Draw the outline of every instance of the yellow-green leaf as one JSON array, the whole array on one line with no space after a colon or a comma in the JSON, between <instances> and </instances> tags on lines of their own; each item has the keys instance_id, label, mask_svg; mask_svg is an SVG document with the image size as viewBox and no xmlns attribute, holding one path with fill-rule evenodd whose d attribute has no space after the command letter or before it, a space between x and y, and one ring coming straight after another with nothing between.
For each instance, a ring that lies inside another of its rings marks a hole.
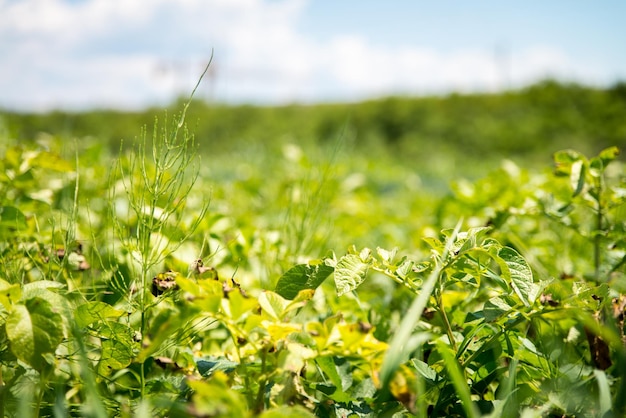
<instances>
[{"instance_id":1,"label":"yellow-green leaf","mask_svg":"<svg viewBox=\"0 0 626 418\"><path fill-rule=\"evenodd\" d=\"M63 330L62 317L47 300L39 297L34 297L26 300L23 304L15 305L8 317L6 323L6 332L11 345L12 352L21 360L39 370L43 367L45 361L42 355L54 352L63 338Z\"/></svg>"}]
</instances>

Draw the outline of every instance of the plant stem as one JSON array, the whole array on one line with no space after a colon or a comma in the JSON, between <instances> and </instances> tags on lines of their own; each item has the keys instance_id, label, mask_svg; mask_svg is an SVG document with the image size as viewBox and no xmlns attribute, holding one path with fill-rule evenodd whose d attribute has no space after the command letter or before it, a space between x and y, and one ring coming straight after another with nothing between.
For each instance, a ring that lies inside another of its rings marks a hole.
<instances>
[{"instance_id":1,"label":"plant stem","mask_svg":"<svg viewBox=\"0 0 626 418\"><path fill-rule=\"evenodd\" d=\"M601 233L603 230L603 207L601 201L600 195L600 191L598 191L598 204L596 216L596 232L594 238L594 276L597 283L600 279L601 255Z\"/></svg>"},{"instance_id":2,"label":"plant stem","mask_svg":"<svg viewBox=\"0 0 626 418\"><path fill-rule=\"evenodd\" d=\"M458 348L453 334L452 328L444 308L443 300L442 295L443 291L442 286L437 293L436 296L437 305L444 322L446 330L450 343L456 353ZM440 280L443 275L443 273L440 277Z\"/></svg>"},{"instance_id":3,"label":"plant stem","mask_svg":"<svg viewBox=\"0 0 626 418\"><path fill-rule=\"evenodd\" d=\"M266 351L265 347L261 347L261 376L263 376L260 381L255 404L255 413L261 413L264 408L264 395L266 387L266 380L265 376L266 370Z\"/></svg>"},{"instance_id":4,"label":"plant stem","mask_svg":"<svg viewBox=\"0 0 626 418\"><path fill-rule=\"evenodd\" d=\"M3 417L5 416L4 405L5 401L4 398L5 390L5 386L2 374L3 368L0 364L0 416Z\"/></svg>"}]
</instances>

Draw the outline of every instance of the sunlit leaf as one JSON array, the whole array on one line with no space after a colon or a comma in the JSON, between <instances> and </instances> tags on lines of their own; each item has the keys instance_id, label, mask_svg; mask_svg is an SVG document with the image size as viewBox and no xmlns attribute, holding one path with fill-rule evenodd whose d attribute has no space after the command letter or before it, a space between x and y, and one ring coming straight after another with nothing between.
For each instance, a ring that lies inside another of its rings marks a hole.
<instances>
[{"instance_id":1,"label":"sunlit leaf","mask_svg":"<svg viewBox=\"0 0 626 418\"><path fill-rule=\"evenodd\" d=\"M285 349L279 358L279 367L283 370L294 373L300 373L306 365L306 361L315 357L317 352L299 343L289 341L285 345Z\"/></svg>"},{"instance_id":2,"label":"sunlit leaf","mask_svg":"<svg viewBox=\"0 0 626 418\"><path fill-rule=\"evenodd\" d=\"M460 234L459 239L463 239L463 245L457 249L458 252L462 252L467 251L475 247L482 242L484 236L493 228L489 227L475 227L470 229L464 234Z\"/></svg>"},{"instance_id":3,"label":"sunlit leaf","mask_svg":"<svg viewBox=\"0 0 626 418\"><path fill-rule=\"evenodd\" d=\"M364 281L370 265L371 264L363 262L359 256L352 254L347 254L339 259L334 272L334 278L338 296L345 294L354 290Z\"/></svg>"},{"instance_id":4,"label":"sunlit leaf","mask_svg":"<svg viewBox=\"0 0 626 418\"><path fill-rule=\"evenodd\" d=\"M525 259L516 251L509 247L502 247L498 252L498 256L503 260L506 266L505 273L511 281L511 285L518 296L526 306L530 306L537 298L539 291L539 286L534 281L532 271Z\"/></svg>"},{"instance_id":5,"label":"sunlit leaf","mask_svg":"<svg viewBox=\"0 0 626 418\"><path fill-rule=\"evenodd\" d=\"M12 309L13 305L19 301L22 295L22 290L20 284L10 284L4 280L0 279L0 304L2 304L6 310L10 312Z\"/></svg>"},{"instance_id":6,"label":"sunlit leaf","mask_svg":"<svg viewBox=\"0 0 626 418\"><path fill-rule=\"evenodd\" d=\"M78 307L75 312L75 319L78 326L83 327L87 326L99 320L104 320L110 318L117 318L122 316L124 312L114 308L110 305L99 301L93 301L91 302L86 302Z\"/></svg>"},{"instance_id":7,"label":"sunlit leaf","mask_svg":"<svg viewBox=\"0 0 626 418\"><path fill-rule=\"evenodd\" d=\"M288 301L286 300L278 294L270 291L264 291L259 295L258 300L259 303L264 312L274 319L277 320L281 320L284 314Z\"/></svg>"},{"instance_id":8,"label":"sunlit leaf","mask_svg":"<svg viewBox=\"0 0 626 418\"><path fill-rule=\"evenodd\" d=\"M577 161L584 160L585 158L582 154L574 150L568 149L566 150L562 150L555 152L553 157L555 164L555 174L562 176L569 176L571 172L571 165Z\"/></svg>"},{"instance_id":9,"label":"sunlit leaf","mask_svg":"<svg viewBox=\"0 0 626 418\"><path fill-rule=\"evenodd\" d=\"M589 163L591 175L596 178L602 176L608 164L616 159L619 154L619 149L616 147L612 147L602 150L599 155L591 159Z\"/></svg>"},{"instance_id":10,"label":"sunlit leaf","mask_svg":"<svg viewBox=\"0 0 626 418\"><path fill-rule=\"evenodd\" d=\"M283 274L279 279L275 288L276 293L287 299L294 299L302 289L315 289L321 285L326 278L333 272L334 268L322 263L318 264L300 264L293 267Z\"/></svg>"},{"instance_id":11,"label":"sunlit leaf","mask_svg":"<svg viewBox=\"0 0 626 418\"><path fill-rule=\"evenodd\" d=\"M71 163L66 160L62 159L58 154L51 152L45 151L41 151L36 154L34 158L30 159L31 166L36 167L44 168L60 172L71 172L74 168Z\"/></svg>"},{"instance_id":12,"label":"sunlit leaf","mask_svg":"<svg viewBox=\"0 0 626 418\"><path fill-rule=\"evenodd\" d=\"M11 346L11 350L18 358L36 369L41 369L45 362L43 355L53 353L63 338L63 330L62 317L46 299L35 297L25 300L23 304L16 304L6 320L6 330Z\"/></svg>"},{"instance_id":13,"label":"sunlit leaf","mask_svg":"<svg viewBox=\"0 0 626 418\"><path fill-rule=\"evenodd\" d=\"M405 279L411 274L415 265L416 264L412 261L407 259L402 262L396 269L396 273L400 278Z\"/></svg>"},{"instance_id":14,"label":"sunlit leaf","mask_svg":"<svg viewBox=\"0 0 626 418\"><path fill-rule=\"evenodd\" d=\"M290 335L294 333L300 332L302 330L302 326L297 324L287 323L272 323L268 321L264 321L263 325L265 329L268 333L273 341L277 341L286 339Z\"/></svg>"},{"instance_id":15,"label":"sunlit leaf","mask_svg":"<svg viewBox=\"0 0 626 418\"><path fill-rule=\"evenodd\" d=\"M101 356L100 361L98 364L98 372L103 375L107 376L116 371L127 367L131 362L133 358L133 348L130 342L127 338L120 338L119 335L114 335L109 339L104 339L101 343Z\"/></svg>"},{"instance_id":16,"label":"sunlit leaf","mask_svg":"<svg viewBox=\"0 0 626 418\"><path fill-rule=\"evenodd\" d=\"M437 372L426 363L422 361L417 359L412 359L412 363L415 368L422 377L434 383L437 379Z\"/></svg>"},{"instance_id":17,"label":"sunlit leaf","mask_svg":"<svg viewBox=\"0 0 626 418\"><path fill-rule=\"evenodd\" d=\"M194 415L201 416L245 417L249 416L246 405L246 401L244 397L236 391L232 390L228 382L228 378L223 372L219 371L212 375L211 379L207 380L201 380L189 379L185 382L193 392L191 399L191 404L193 407Z\"/></svg>"},{"instance_id":18,"label":"sunlit leaf","mask_svg":"<svg viewBox=\"0 0 626 418\"><path fill-rule=\"evenodd\" d=\"M377 253L381 259L382 260L387 263L391 263L393 260L397 252L397 247L392 250L387 250L379 247L378 249L377 247Z\"/></svg>"},{"instance_id":19,"label":"sunlit leaf","mask_svg":"<svg viewBox=\"0 0 626 418\"><path fill-rule=\"evenodd\" d=\"M580 194L585 186L586 168L584 161L579 160L572 163L571 168L570 180L573 191L573 196L576 196Z\"/></svg>"}]
</instances>

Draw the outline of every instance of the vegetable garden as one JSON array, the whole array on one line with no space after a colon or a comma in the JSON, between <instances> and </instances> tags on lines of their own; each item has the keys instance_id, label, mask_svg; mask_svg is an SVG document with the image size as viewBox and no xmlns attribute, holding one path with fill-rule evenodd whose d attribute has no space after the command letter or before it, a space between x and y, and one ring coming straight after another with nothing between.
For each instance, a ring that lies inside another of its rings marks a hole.
<instances>
[{"instance_id":1,"label":"vegetable garden","mask_svg":"<svg viewBox=\"0 0 626 418\"><path fill-rule=\"evenodd\" d=\"M0 416L337 417L465 416L469 417L622 416L626 413L626 341L624 323L626 305L626 172L612 143L587 155L569 148L554 152L551 164L525 166L496 154L472 177L453 176L433 185L427 180L440 174L422 172L397 155L411 135L399 135L396 142L360 144L348 125L331 128L337 139L314 143L287 137L272 143L247 141L212 152L189 123L188 102L179 115L162 117L132 139L116 143L96 139L41 135L23 144L4 131L0 169Z\"/></svg>"}]
</instances>

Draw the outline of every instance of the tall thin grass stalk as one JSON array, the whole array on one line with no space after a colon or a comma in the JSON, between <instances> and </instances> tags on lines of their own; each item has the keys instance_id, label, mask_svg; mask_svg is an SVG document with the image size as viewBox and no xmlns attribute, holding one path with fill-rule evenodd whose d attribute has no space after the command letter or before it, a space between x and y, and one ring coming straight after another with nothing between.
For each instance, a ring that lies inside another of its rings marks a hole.
<instances>
[{"instance_id":1,"label":"tall thin grass stalk","mask_svg":"<svg viewBox=\"0 0 626 418\"><path fill-rule=\"evenodd\" d=\"M182 214L186 207L186 197L193 192L199 173L199 165L194 136L184 127L187 110L197 89L211 64L212 57L197 82L170 133L165 125L160 129L156 120L153 130L151 141L148 141L146 130L142 132L140 139L135 141L128 160L123 160L123 151L114 168L115 178L119 177L128 205L129 214L137 221L135 231L130 235L112 206L113 221L117 235L122 245L131 256L133 268L137 269L134 284L129 290L131 303L140 313L139 335L144 339L147 327L148 313L151 307L150 288L151 279L165 259L184 243L196 229L208 211L209 201L205 201L193 218L190 225L184 225L184 235L173 242L164 235L165 227L182 227ZM143 400L145 393L145 361L140 364L140 395ZM115 196L111 196L111 203L114 204Z\"/></svg>"},{"instance_id":2,"label":"tall thin grass stalk","mask_svg":"<svg viewBox=\"0 0 626 418\"><path fill-rule=\"evenodd\" d=\"M332 185L332 180L335 174L335 163L339 157L346 140L347 129L345 125L337 138L328 149L328 155L325 155L326 148L320 151L322 162L318 165L316 161L303 159L299 163L307 169L303 178L291 186L291 197L283 215L282 224L283 233L287 254L286 261L291 265L298 262L298 258L306 255L323 253L328 248L323 248L327 243L331 235L332 227L328 212L334 192Z\"/></svg>"}]
</instances>

